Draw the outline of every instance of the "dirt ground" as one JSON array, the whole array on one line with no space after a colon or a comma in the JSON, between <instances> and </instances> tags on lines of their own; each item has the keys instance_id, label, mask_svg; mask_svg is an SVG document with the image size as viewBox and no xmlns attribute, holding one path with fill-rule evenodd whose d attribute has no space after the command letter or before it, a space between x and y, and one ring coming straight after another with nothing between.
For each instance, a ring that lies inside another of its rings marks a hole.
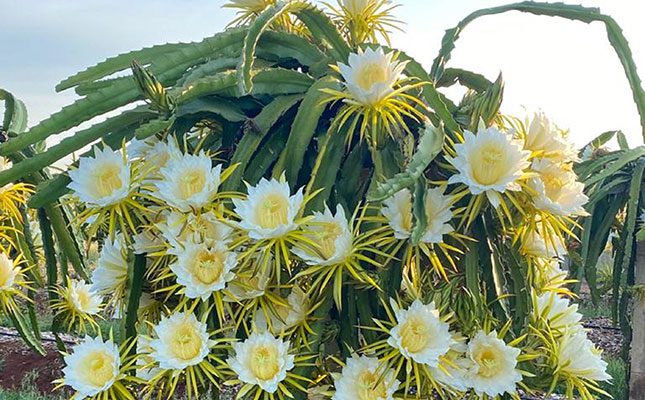
<instances>
[{"instance_id":1,"label":"dirt ground","mask_svg":"<svg viewBox=\"0 0 645 400\"><path fill-rule=\"evenodd\" d=\"M60 377L60 372L64 366L54 342L45 341L43 345L48 353L44 356L39 355L26 346L20 337L16 337L14 332L10 329L0 328L0 364L0 387L8 389L17 389L24 386L35 387L42 393L52 393L55 385L51 382Z\"/></svg>"}]
</instances>

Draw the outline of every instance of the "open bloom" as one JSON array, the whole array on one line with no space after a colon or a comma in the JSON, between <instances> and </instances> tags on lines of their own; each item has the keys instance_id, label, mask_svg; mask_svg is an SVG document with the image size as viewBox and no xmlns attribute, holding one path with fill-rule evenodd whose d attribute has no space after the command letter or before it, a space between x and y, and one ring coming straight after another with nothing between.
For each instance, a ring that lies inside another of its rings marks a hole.
<instances>
[{"instance_id":1,"label":"open bloom","mask_svg":"<svg viewBox=\"0 0 645 400\"><path fill-rule=\"evenodd\" d=\"M127 260L127 250L124 245L122 236L119 234L115 236L114 240L106 239L100 252L96 268L92 274L92 291L104 294L114 295L116 292L121 293L127 278L128 261Z\"/></svg>"},{"instance_id":2,"label":"open bloom","mask_svg":"<svg viewBox=\"0 0 645 400\"><path fill-rule=\"evenodd\" d=\"M538 173L538 176L529 180L529 186L532 187L537 194L534 200L535 207L539 209L563 216L582 215L589 215L582 206L588 202L588 198L584 193L584 184L577 181L577 177L568 164L561 164L555 163L547 159L535 159L532 164L531 169Z\"/></svg>"},{"instance_id":3,"label":"open bloom","mask_svg":"<svg viewBox=\"0 0 645 400\"><path fill-rule=\"evenodd\" d=\"M349 96L345 101L352 102L369 106L375 106L394 92L394 87L401 78L407 62L396 61L394 52L385 53L383 49L380 47L376 49L367 48L366 50L359 49L357 53L350 54L348 60L348 65L342 63L338 63L338 68L345 82L344 83Z\"/></svg>"},{"instance_id":4,"label":"open bloom","mask_svg":"<svg viewBox=\"0 0 645 400\"><path fill-rule=\"evenodd\" d=\"M81 281L72 280L67 290L69 300L75 309L79 312L91 315L97 314L100 310L102 302L102 296L93 291L91 285Z\"/></svg>"},{"instance_id":5,"label":"open bloom","mask_svg":"<svg viewBox=\"0 0 645 400\"><path fill-rule=\"evenodd\" d=\"M535 157L543 157L548 158L556 162L569 162L578 161L577 152L573 145L569 142L565 136L565 132L556 126L541 112L535 113L526 133L524 148L532 152Z\"/></svg>"},{"instance_id":6,"label":"open bloom","mask_svg":"<svg viewBox=\"0 0 645 400\"><path fill-rule=\"evenodd\" d=\"M578 378L600 381L608 381L612 377L606 372L607 364L601 357L601 353L587 337L586 332L578 326L567 331L560 341L558 348L558 368L561 373L565 373Z\"/></svg>"},{"instance_id":7,"label":"open bloom","mask_svg":"<svg viewBox=\"0 0 645 400\"><path fill-rule=\"evenodd\" d=\"M221 165L212 168L212 159L201 151L198 155L185 154L177 158L170 158L164 167L160 169L161 180L156 183L157 191L156 196L165 201L170 205L182 211L186 212L192 209L199 209L211 203L216 194L220 183Z\"/></svg>"},{"instance_id":8,"label":"open bloom","mask_svg":"<svg viewBox=\"0 0 645 400\"><path fill-rule=\"evenodd\" d=\"M171 211L165 217L163 221L157 224L158 229L161 231L162 235L171 245L176 246L180 243L187 242L212 244L216 242L225 244L230 241L233 228L220 221L215 214L211 212L196 214L190 213L186 214L175 211Z\"/></svg>"},{"instance_id":9,"label":"open bloom","mask_svg":"<svg viewBox=\"0 0 645 400\"><path fill-rule=\"evenodd\" d=\"M73 353L65 356L64 359L66 366L63 370L65 384L73 388L77 392L75 398L81 399L94 396L109 389L119 377L119 372L121 364L119 350L116 344L109 340L104 342L101 338L93 338L86 336L80 343L73 348Z\"/></svg>"},{"instance_id":10,"label":"open bloom","mask_svg":"<svg viewBox=\"0 0 645 400\"><path fill-rule=\"evenodd\" d=\"M233 343L233 348L235 352L235 356L228 358L227 362L229 366L238 376L239 380L245 383L258 386L265 391L269 393L273 393L277 391L279 383L285 380L287 376L287 372L294 367L294 355L288 354L289 348L289 343L273 337L269 332L260 333L254 332L244 342Z\"/></svg>"},{"instance_id":11,"label":"open bloom","mask_svg":"<svg viewBox=\"0 0 645 400\"><path fill-rule=\"evenodd\" d=\"M0 252L0 292L12 289L17 280L21 274L21 270L4 252Z\"/></svg>"},{"instance_id":12,"label":"open bloom","mask_svg":"<svg viewBox=\"0 0 645 400\"><path fill-rule=\"evenodd\" d=\"M279 334L300 323L305 320L309 306L309 299L305 292L297 286L294 286L287 298L287 305L275 305L271 310L267 310L271 324L269 327L263 309L258 309L254 318L256 325L261 332L270 327L270 331L275 334Z\"/></svg>"},{"instance_id":13,"label":"open bloom","mask_svg":"<svg viewBox=\"0 0 645 400\"><path fill-rule=\"evenodd\" d=\"M455 145L456 157L446 159L457 169L457 173L449 178L448 183L456 183L460 182L466 185L472 194L476 195L485 193L493 206L497 207L500 202L499 194L508 191L520 191L521 187L518 182L524 175L524 171L530 164L528 160L530 152L522 149L522 144L510 135L502 132L494 127L479 130L476 135L468 131L464 131L464 142Z\"/></svg>"},{"instance_id":14,"label":"open bloom","mask_svg":"<svg viewBox=\"0 0 645 400\"><path fill-rule=\"evenodd\" d=\"M248 195L246 199L233 199L235 211L241 220L239 226L248 233L252 239L261 240L281 237L297 228L295 220L303 202L303 188L300 189L291 197L289 185L284 179L280 181L273 179L267 180L263 177L257 185L248 187Z\"/></svg>"},{"instance_id":15,"label":"open bloom","mask_svg":"<svg viewBox=\"0 0 645 400\"><path fill-rule=\"evenodd\" d=\"M487 334L480 330L468 344L467 356L471 364L466 373L467 380L478 396L487 395L493 397L506 393L516 393L516 384L522 380L522 376L516 368L520 350L508 345L502 340L498 338L495 331Z\"/></svg>"},{"instance_id":16,"label":"open bloom","mask_svg":"<svg viewBox=\"0 0 645 400\"><path fill-rule=\"evenodd\" d=\"M178 159L182 157L182 154L177 143L172 137L164 141L160 140L156 137L152 137L144 140L134 139L126 146L126 151L129 158L132 159L140 158L145 160L146 166L156 171L160 168L164 167L170 159Z\"/></svg>"},{"instance_id":17,"label":"open bloom","mask_svg":"<svg viewBox=\"0 0 645 400\"><path fill-rule=\"evenodd\" d=\"M68 186L80 200L89 206L98 207L105 207L115 204L127 197L130 192L131 176L130 167L126 158L121 152L105 148L101 150L94 146L94 157L81 157L79 161L79 168L68 171L71 182Z\"/></svg>"},{"instance_id":18,"label":"open bloom","mask_svg":"<svg viewBox=\"0 0 645 400\"><path fill-rule=\"evenodd\" d=\"M342 205L337 205L335 216L326 205L323 213L318 212L314 212L313 217L304 230L311 232L306 235L319 245L316 252L299 248L292 249L292 252L302 259L307 265L332 265L344 262L351 254L352 250L353 236L351 231Z\"/></svg>"},{"instance_id":19,"label":"open bloom","mask_svg":"<svg viewBox=\"0 0 645 400\"><path fill-rule=\"evenodd\" d=\"M182 370L190 366L198 365L209 355L210 341L206 324L197 320L194 314L182 312L176 312L168 317L164 317L153 329L156 337L149 341L148 345L151 350L150 356L154 361L158 363L161 369L174 370Z\"/></svg>"},{"instance_id":20,"label":"open bloom","mask_svg":"<svg viewBox=\"0 0 645 400\"><path fill-rule=\"evenodd\" d=\"M443 235L450 233L455 229L448 222L454 217L451 209L452 201L450 197L444 194L445 187L428 188L424 200L425 211L427 222L426 230L420 239L421 243L440 243L443 239ZM395 238L400 239L406 239L410 237L413 226L412 195L409 189L402 189L391 197L383 201L383 207L381 212L388 220L388 224L394 231Z\"/></svg>"},{"instance_id":21,"label":"open bloom","mask_svg":"<svg viewBox=\"0 0 645 400\"><path fill-rule=\"evenodd\" d=\"M400 309L393 303L397 324L392 328L387 343L398 350L404 356L413 360L418 363L427 365L436 368L439 363L439 358L447 353L454 341L450 332L448 323L441 321L438 310L434 307L434 303L424 304L416 299L407 310Z\"/></svg>"},{"instance_id":22,"label":"open bloom","mask_svg":"<svg viewBox=\"0 0 645 400\"><path fill-rule=\"evenodd\" d=\"M150 346L150 339L144 336L137 336L137 344L136 351L138 356L136 362L137 366L136 375L139 379L150 380L162 370L157 366L155 360L150 355L152 349Z\"/></svg>"},{"instance_id":23,"label":"open bloom","mask_svg":"<svg viewBox=\"0 0 645 400\"><path fill-rule=\"evenodd\" d=\"M551 327L555 329L564 328L578 324L582 318L581 314L577 312L578 308L577 304L571 305L568 299L561 297L556 292L546 292L536 298L537 308L537 312L545 318L549 323Z\"/></svg>"},{"instance_id":24,"label":"open bloom","mask_svg":"<svg viewBox=\"0 0 645 400\"><path fill-rule=\"evenodd\" d=\"M336 391L331 400L392 400L394 392L398 389L400 382L396 379L395 372L392 368L384 372L379 366L380 364L378 359L364 356L358 356L354 355L346 360L346 364L343 368L341 374L335 376L334 383Z\"/></svg>"},{"instance_id":25,"label":"open bloom","mask_svg":"<svg viewBox=\"0 0 645 400\"><path fill-rule=\"evenodd\" d=\"M227 282L235 278L232 269L237 265L237 258L236 253L228 251L227 247L220 241L211 246L204 243L198 244L186 242L181 246L172 249L168 252L177 256L176 261L169 266L176 277L177 283L183 286L185 296L189 298L200 298L204 300L208 299L212 293L224 289Z\"/></svg>"}]
</instances>

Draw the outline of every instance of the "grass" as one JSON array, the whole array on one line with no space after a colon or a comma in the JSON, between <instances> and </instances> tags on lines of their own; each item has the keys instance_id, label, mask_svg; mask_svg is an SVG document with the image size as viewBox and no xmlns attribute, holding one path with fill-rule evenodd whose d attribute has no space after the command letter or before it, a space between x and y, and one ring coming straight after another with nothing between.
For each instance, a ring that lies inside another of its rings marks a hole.
<instances>
[{"instance_id":1,"label":"grass","mask_svg":"<svg viewBox=\"0 0 645 400\"><path fill-rule=\"evenodd\" d=\"M602 389L609 393L614 400L619 400L628 399L628 394L629 390L627 384L627 367L623 360L617 357L606 357L605 359L608 363L607 371L612 377L611 383L607 382L602 384Z\"/></svg>"}]
</instances>

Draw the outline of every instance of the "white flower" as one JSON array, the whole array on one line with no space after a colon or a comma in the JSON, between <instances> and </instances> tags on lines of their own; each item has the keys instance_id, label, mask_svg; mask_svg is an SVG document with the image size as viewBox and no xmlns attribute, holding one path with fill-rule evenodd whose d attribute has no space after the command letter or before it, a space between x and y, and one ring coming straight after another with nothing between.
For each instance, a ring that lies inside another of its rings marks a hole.
<instances>
[{"instance_id":1,"label":"white flower","mask_svg":"<svg viewBox=\"0 0 645 400\"><path fill-rule=\"evenodd\" d=\"M523 379L516 367L520 350L508 345L502 340L498 338L496 331L486 334L480 330L469 343L466 355L471 363L466 373L467 380L478 396L485 394L492 397L506 393L512 394L516 392L516 384Z\"/></svg>"},{"instance_id":2,"label":"white flower","mask_svg":"<svg viewBox=\"0 0 645 400\"><path fill-rule=\"evenodd\" d=\"M453 215L451 209L452 201L449 196L444 195L445 187L428 188L424 200L427 223L427 229L419 240L424 243L441 243L443 239L443 235L450 233L454 230L448 222L452 219ZM406 239L410 237L413 226L412 195L409 189L402 189L391 197L383 201L384 206L380 211L388 220L388 224L394 231L395 238L400 239Z\"/></svg>"},{"instance_id":3,"label":"white flower","mask_svg":"<svg viewBox=\"0 0 645 400\"><path fill-rule=\"evenodd\" d=\"M537 307L537 312L547 320L549 321L551 328L558 329L575 325L579 323L582 318L581 314L577 312L578 308L577 304L570 305L570 303L568 299L561 297L556 292L546 292L537 297L536 303Z\"/></svg>"},{"instance_id":4,"label":"white flower","mask_svg":"<svg viewBox=\"0 0 645 400\"><path fill-rule=\"evenodd\" d=\"M546 157L551 159L556 162L569 162L578 161L577 152L572 143L569 142L565 136L565 132L556 126L541 112L535 114L530 124L525 138L524 149L531 151L535 157Z\"/></svg>"},{"instance_id":5,"label":"white flower","mask_svg":"<svg viewBox=\"0 0 645 400\"><path fill-rule=\"evenodd\" d=\"M444 195L445 187L431 188L426 190L426 194L424 202L426 219L427 219L427 229L419 240L424 243L441 243L443 239L443 235L450 233L455 229L448 223L452 218L453 214L451 210L452 201L449 196Z\"/></svg>"},{"instance_id":6,"label":"white flower","mask_svg":"<svg viewBox=\"0 0 645 400\"><path fill-rule=\"evenodd\" d=\"M383 207L380 212L388 219L388 224L394 231L394 235L396 239L406 239L410 237L413 226L412 197L411 193L409 189L402 189L394 194L393 196L383 201Z\"/></svg>"},{"instance_id":7,"label":"white flower","mask_svg":"<svg viewBox=\"0 0 645 400\"><path fill-rule=\"evenodd\" d=\"M220 184L221 164L213 168L211 158L201 152L197 155L185 154L179 158L170 158L164 167L160 169L161 180L156 183L157 191L156 196L170 205L182 211L186 212L192 209L199 209L211 203L216 194Z\"/></svg>"},{"instance_id":8,"label":"white flower","mask_svg":"<svg viewBox=\"0 0 645 400\"><path fill-rule=\"evenodd\" d=\"M206 324L197 320L193 313L176 312L168 317L164 317L154 328L156 338L149 341L149 347L151 350L150 356L154 361L158 363L161 369L172 370L182 370L190 366L196 365L202 362L209 353L210 341Z\"/></svg>"},{"instance_id":9,"label":"white flower","mask_svg":"<svg viewBox=\"0 0 645 400\"><path fill-rule=\"evenodd\" d=\"M12 162L7 158L0 156L0 172L7 170L11 168L12 168Z\"/></svg>"},{"instance_id":10,"label":"white flower","mask_svg":"<svg viewBox=\"0 0 645 400\"><path fill-rule=\"evenodd\" d=\"M127 277L128 262L127 257L127 250L123 242L123 238L121 234L117 234L113 241L107 237L100 252L96 268L92 274L92 290L99 293L113 295L118 291L124 287Z\"/></svg>"},{"instance_id":11,"label":"white flower","mask_svg":"<svg viewBox=\"0 0 645 400\"><path fill-rule=\"evenodd\" d=\"M280 182L274 179L268 180L262 178L257 185L248 187L248 195L246 199L233 199L235 211L241 220L239 224L240 228L248 232L250 237L257 240L281 237L297 228L295 220L303 202L303 189L301 188L291 197L289 185L283 178Z\"/></svg>"},{"instance_id":12,"label":"white flower","mask_svg":"<svg viewBox=\"0 0 645 400\"><path fill-rule=\"evenodd\" d=\"M117 203L127 197L130 193L131 175L129 164L121 152L105 148L101 150L94 146L94 158L88 157L81 157L79 161L79 168L68 171L71 182L68 186L80 200L90 206L105 207Z\"/></svg>"},{"instance_id":13,"label":"white flower","mask_svg":"<svg viewBox=\"0 0 645 400\"><path fill-rule=\"evenodd\" d=\"M15 265L14 261L9 258L4 252L0 252L0 292L2 291L11 289L19 276L21 275L20 269Z\"/></svg>"},{"instance_id":14,"label":"white flower","mask_svg":"<svg viewBox=\"0 0 645 400\"><path fill-rule=\"evenodd\" d=\"M438 311L433 302L426 305L416 299L407 310L400 309L392 302L397 322L397 325L392 328L387 343L398 350L404 356L413 360L418 363L436 367L439 363L439 358L447 353L454 341L449 330L449 324L441 321Z\"/></svg>"},{"instance_id":15,"label":"white flower","mask_svg":"<svg viewBox=\"0 0 645 400\"><path fill-rule=\"evenodd\" d=\"M344 80L347 91L351 97L351 101L361 104L370 106L374 106L394 92L394 86L402 77L407 62L395 61L395 52L384 53L383 49L380 47L374 50L370 48L363 50L359 48L358 53L350 53L348 60L348 65L342 63L338 63L338 68Z\"/></svg>"},{"instance_id":16,"label":"white flower","mask_svg":"<svg viewBox=\"0 0 645 400\"><path fill-rule=\"evenodd\" d=\"M287 371L291 370L294 366L294 355L288 354L289 348L289 343L275 338L268 332L261 333L253 332L244 342L233 343L233 348L235 352L235 356L228 358L227 362L231 369L237 374L240 381L253 385L257 385L266 392L273 393L278 389L278 384L286 379Z\"/></svg>"},{"instance_id":17,"label":"white flower","mask_svg":"<svg viewBox=\"0 0 645 400\"><path fill-rule=\"evenodd\" d=\"M119 376L119 372L121 364L119 350L116 344L109 340L104 342L101 338L93 338L86 336L79 344L73 347L73 353L65 356L64 359L66 365L63 371L65 384L77 391L75 398L81 398L91 397L107 390L112 386Z\"/></svg>"},{"instance_id":18,"label":"white flower","mask_svg":"<svg viewBox=\"0 0 645 400\"><path fill-rule=\"evenodd\" d=\"M170 265L170 269L176 276L177 283L183 286L185 296L192 299L199 298L206 300L215 292L224 289L227 282L235 278L232 269L237 265L237 258L236 253L228 251L227 247L222 243L218 242L211 246L204 243L198 244L186 241L182 246L173 248L168 252L177 256L177 260Z\"/></svg>"},{"instance_id":19,"label":"white flower","mask_svg":"<svg viewBox=\"0 0 645 400\"><path fill-rule=\"evenodd\" d=\"M312 218L304 229L309 232L305 235L321 247L315 249L320 254L316 254L313 250L307 250L299 248L293 248L292 252L302 259L307 265L333 265L342 263L351 255L353 240L353 236L342 205L337 205L335 216L326 205L323 213L318 212L314 212Z\"/></svg>"},{"instance_id":20,"label":"white flower","mask_svg":"<svg viewBox=\"0 0 645 400\"><path fill-rule=\"evenodd\" d=\"M77 310L83 313L93 315L99 313L102 302L102 298L101 295L92 290L92 286L91 285L81 281L72 280L68 289L71 302L76 309Z\"/></svg>"},{"instance_id":21,"label":"white flower","mask_svg":"<svg viewBox=\"0 0 645 400\"><path fill-rule=\"evenodd\" d=\"M503 193L507 190L512 191L518 191L522 189L517 181L524 176L524 171L530 164L528 160L530 152L522 149L522 143L512 138L511 134L506 134L493 127L485 129L480 129L476 135L468 131L464 131L464 143L455 144L456 158L446 158L457 170L457 174L450 177L447 183L456 183L461 182L467 186L472 194L476 195L485 193L493 206L498 207L500 202L499 193Z\"/></svg>"},{"instance_id":22,"label":"white flower","mask_svg":"<svg viewBox=\"0 0 645 400\"><path fill-rule=\"evenodd\" d=\"M297 286L294 286L287 298L288 305L275 305L271 311L268 311L270 322L271 322L270 331L275 334L279 334L300 323L305 320L309 306L309 300L305 292ZM255 323L259 331L263 331L269 328L263 309L258 309L254 316Z\"/></svg>"},{"instance_id":23,"label":"white flower","mask_svg":"<svg viewBox=\"0 0 645 400\"><path fill-rule=\"evenodd\" d=\"M539 268L538 271L542 280L552 285L560 286L567 277L567 272L562 269L560 261L555 259L547 259L538 264Z\"/></svg>"},{"instance_id":24,"label":"white flower","mask_svg":"<svg viewBox=\"0 0 645 400\"><path fill-rule=\"evenodd\" d=\"M240 274L236 274L234 279L228 283L227 292L224 297L224 301L233 302L237 302L241 300L246 300L256 298L264 295L269 279L269 269L265 269L262 271L251 275L247 273Z\"/></svg>"},{"instance_id":25,"label":"white flower","mask_svg":"<svg viewBox=\"0 0 645 400\"><path fill-rule=\"evenodd\" d=\"M136 349L137 355L137 359L136 364L138 367L136 371L136 376L141 379L150 380L163 370L157 366L155 360L149 355L153 351L150 345L150 339L144 336L138 336Z\"/></svg>"},{"instance_id":26,"label":"white flower","mask_svg":"<svg viewBox=\"0 0 645 400\"><path fill-rule=\"evenodd\" d=\"M523 236L522 249L523 254L535 257L539 257L547 259L556 258L560 258L567 254L564 244L560 238L553 234L553 229L550 228L539 222L538 222L535 229ZM543 236L545 232L548 236L548 242Z\"/></svg>"},{"instance_id":27,"label":"white flower","mask_svg":"<svg viewBox=\"0 0 645 400\"><path fill-rule=\"evenodd\" d=\"M160 250L163 248L164 244L163 238L155 232L151 230L145 230L133 236L133 253L136 254L152 253Z\"/></svg>"},{"instance_id":28,"label":"white flower","mask_svg":"<svg viewBox=\"0 0 645 400\"><path fill-rule=\"evenodd\" d=\"M392 400L394 392L398 389L400 382L396 379L395 372L392 368L385 371L379 368L380 364L378 359L364 356L359 356L354 355L346 360L346 364L343 368L341 374L334 377L335 393L331 400Z\"/></svg>"},{"instance_id":29,"label":"white flower","mask_svg":"<svg viewBox=\"0 0 645 400\"><path fill-rule=\"evenodd\" d=\"M171 211L165 216L165 220L157 224L157 227L161 232L163 236L172 246L176 246L180 243L190 241L194 243L204 243L211 244L218 242L225 244L230 241L233 228L219 220L215 214L211 212L196 214L190 213L186 214L175 211Z\"/></svg>"},{"instance_id":30,"label":"white flower","mask_svg":"<svg viewBox=\"0 0 645 400\"><path fill-rule=\"evenodd\" d=\"M535 207L541 210L547 211L557 215L566 216L578 216L589 215L582 206L588 202L588 198L584 193L584 184L577 181L577 177L568 164L558 164L546 159L537 159L533 161L531 168L539 175L529 180L529 185L537 194L534 200Z\"/></svg>"},{"instance_id":31,"label":"white flower","mask_svg":"<svg viewBox=\"0 0 645 400\"><path fill-rule=\"evenodd\" d=\"M168 138L167 141L160 141L157 137L153 137L144 140L134 139L126 146L126 152L129 159L135 159L139 158L145 160L145 168L148 168L155 172L166 165L170 159L178 159L183 157L175 138Z\"/></svg>"},{"instance_id":32,"label":"white flower","mask_svg":"<svg viewBox=\"0 0 645 400\"><path fill-rule=\"evenodd\" d=\"M457 333L452 333L453 343L449 351L443 356L439 367L429 367L434 379L458 391L465 392L469 388L466 376L467 369L471 366L471 362L464 356L467 349L465 342L466 338Z\"/></svg>"},{"instance_id":33,"label":"white flower","mask_svg":"<svg viewBox=\"0 0 645 400\"><path fill-rule=\"evenodd\" d=\"M588 338L585 331L580 326L567 331L560 341L558 348L558 367L560 371L575 377L600 381L606 381L611 380L611 376L606 372L607 364L602 358L600 352Z\"/></svg>"}]
</instances>

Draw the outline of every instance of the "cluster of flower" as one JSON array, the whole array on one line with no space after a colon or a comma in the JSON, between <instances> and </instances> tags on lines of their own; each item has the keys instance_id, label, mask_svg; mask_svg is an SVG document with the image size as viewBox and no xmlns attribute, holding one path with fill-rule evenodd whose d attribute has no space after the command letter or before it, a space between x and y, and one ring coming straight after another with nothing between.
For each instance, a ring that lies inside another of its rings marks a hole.
<instances>
[{"instance_id":1,"label":"cluster of flower","mask_svg":"<svg viewBox=\"0 0 645 400\"><path fill-rule=\"evenodd\" d=\"M107 208L145 200L131 216L141 223L133 231L126 222L123 231L105 239L91 283L70 282L58 308L61 314L77 314L81 326L100 311L103 296L107 294L118 316L124 311L130 252L147 255L146 287L152 291L141 298L140 315L148 324L141 323L137 349L138 375L154 387L174 387L181 371L192 386L203 379L227 377L229 383L241 383L245 389L272 393L285 389L287 383L297 388L308 378L289 372L307 360L303 339L329 281L347 273L360 283L373 283L369 273L361 268L359 261L375 262L365 255L409 238L413 227L412 194L406 189L384 201L376 233L360 231L361 211L348 220L342 206L302 216L310 194L304 194L302 188L292 195L287 181L262 179L245 194L220 192L220 185L231 173L202 152L185 155L172 139L163 141L134 142L125 152L95 149L95 158L81 158L79 168L71 173L70 187L94 217ZM426 304L416 299L406 309L391 300L392 316L390 322L379 324L387 339L367 344L363 355L350 357L335 380L335 399L391 398L401 385L397 378L401 365L408 362L432 383L432 387L494 396L514 392L523 375L517 364L533 356L523 355L518 339L508 343L495 331L480 330L468 340L452 329L448 316L442 315L433 303ZM537 115L523 140L493 128L465 134L463 143L455 146L455 156L448 160L457 171L447 183L462 183L473 197L485 193L492 205L499 208L505 194L525 190L533 196L535 209L565 217L582 213L586 198L569 165L575 157L570 147L542 115ZM547 292L537 297L536 319L547 321L550 330L562 330L556 356L558 372L578 379L607 380L604 365L579 325L580 316L567 300ZM84 396L92 396L109 389L124 376L122 356L113 342L88 338L67 357L64 381ZM451 194L444 185L428 189L425 200L427 227L419 242L441 245L444 236L453 233L454 204L462 189L457 185ZM556 259L555 241L534 230L523 245L528 255L542 260L547 280L560 287L564 281ZM194 311L199 304L216 309L218 329L209 329L208 313L198 320ZM237 343L224 333L227 328L244 326L246 340ZM280 273L289 273L289 285L281 281ZM286 299L281 295L286 287L291 289ZM398 366L387 359L404 360ZM364 245L369 240L375 248Z\"/></svg>"}]
</instances>

